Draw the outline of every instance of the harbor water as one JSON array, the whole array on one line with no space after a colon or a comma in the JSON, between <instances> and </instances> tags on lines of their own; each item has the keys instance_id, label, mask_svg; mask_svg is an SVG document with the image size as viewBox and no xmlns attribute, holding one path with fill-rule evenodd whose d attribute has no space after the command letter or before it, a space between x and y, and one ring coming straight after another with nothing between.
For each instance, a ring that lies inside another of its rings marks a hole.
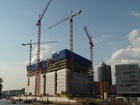
<instances>
[{"instance_id":1,"label":"harbor water","mask_svg":"<svg viewBox=\"0 0 140 105\"><path fill-rule=\"evenodd\" d=\"M33 105L31 104L8 104L8 100L4 99L0 99L0 105Z\"/></svg>"},{"instance_id":2,"label":"harbor water","mask_svg":"<svg viewBox=\"0 0 140 105\"><path fill-rule=\"evenodd\" d=\"M19 103L13 104L8 104L8 100L4 99L0 99L0 105L33 105L31 104L23 104L21 103L17 104ZM49 105L56 105L54 104L46 104Z\"/></svg>"}]
</instances>

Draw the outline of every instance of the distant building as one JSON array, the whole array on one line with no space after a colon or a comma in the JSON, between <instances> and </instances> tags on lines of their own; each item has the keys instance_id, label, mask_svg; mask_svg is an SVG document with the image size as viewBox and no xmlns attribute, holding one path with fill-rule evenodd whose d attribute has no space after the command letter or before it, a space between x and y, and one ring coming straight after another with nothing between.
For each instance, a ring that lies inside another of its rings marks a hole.
<instances>
[{"instance_id":1,"label":"distant building","mask_svg":"<svg viewBox=\"0 0 140 105\"><path fill-rule=\"evenodd\" d=\"M111 70L111 66L110 65L106 65L103 61L101 65L101 66L97 68L98 74L98 84L99 86L97 87L100 87L100 91L99 89L100 93L99 91L101 97L104 98L105 98L105 93L107 97L110 95L110 85L112 85L112 81Z\"/></svg>"},{"instance_id":2,"label":"distant building","mask_svg":"<svg viewBox=\"0 0 140 105\"><path fill-rule=\"evenodd\" d=\"M117 94L122 94L127 97L128 95L128 97L132 97L134 96L136 97L140 95L140 69L137 63L133 63L135 64L119 64L115 65L116 75L116 80Z\"/></svg>"},{"instance_id":3,"label":"distant building","mask_svg":"<svg viewBox=\"0 0 140 105\"><path fill-rule=\"evenodd\" d=\"M25 94L25 88L21 88L23 89L16 90L12 90L2 91L2 97L5 98L11 96L20 96Z\"/></svg>"},{"instance_id":4,"label":"distant building","mask_svg":"<svg viewBox=\"0 0 140 105\"><path fill-rule=\"evenodd\" d=\"M109 85L112 85L112 81L111 70L111 66L110 65L106 65L103 61L100 67L98 67L98 81L101 82L109 82Z\"/></svg>"}]
</instances>

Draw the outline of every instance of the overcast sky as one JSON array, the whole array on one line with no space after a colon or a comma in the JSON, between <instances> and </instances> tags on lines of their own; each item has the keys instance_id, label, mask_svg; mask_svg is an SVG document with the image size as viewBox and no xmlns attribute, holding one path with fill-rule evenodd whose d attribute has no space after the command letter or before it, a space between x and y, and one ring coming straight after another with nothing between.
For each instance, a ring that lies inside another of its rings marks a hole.
<instances>
[{"instance_id":1,"label":"overcast sky","mask_svg":"<svg viewBox=\"0 0 140 105\"><path fill-rule=\"evenodd\" d=\"M52 0L42 20L41 31L41 41L59 41L56 43L46 44L42 44L41 49L41 60L45 59L50 58L52 53L57 52L61 50L70 48L69 27L69 20L67 20L50 29L48 27L62 19L64 19L70 16L71 9L73 14L81 10L82 12L81 14L74 17L73 20L73 30L74 40L73 44L75 52L84 57L90 59L89 41L84 31L83 27L88 25L88 30L93 39L94 47L94 62L95 80L97 80L97 67L101 65L102 59L106 64L111 65L112 69L112 73L113 83L115 83L114 70L114 65L120 63L140 63L140 10L139 3L140 5L140 0ZM29 56L29 46L22 46L21 43L29 43L31 38L33 42L37 42L37 38L38 30L36 26L37 21L39 16L43 12L43 8L45 8L47 0L11 0L0 0L0 37L0 49L1 47L0 56L0 77L2 77L4 81L3 84L4 85L3 90L16 89L20 89L25 87L26 81L26 65L28 64ZM34 45L32 55L33 53L32 64L36 62L37 45Z\"/></svg>"}]
</instances>

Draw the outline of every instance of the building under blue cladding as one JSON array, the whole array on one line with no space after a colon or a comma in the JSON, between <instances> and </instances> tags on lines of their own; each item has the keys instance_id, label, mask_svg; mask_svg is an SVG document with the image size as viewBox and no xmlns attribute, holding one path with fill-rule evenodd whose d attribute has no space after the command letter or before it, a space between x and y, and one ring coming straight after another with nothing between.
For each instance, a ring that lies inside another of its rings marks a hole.
<instances>
[{"instance_id":1,"label":"building under blue cladding","mask_svg":"<svg viewBox=\"0 0 140 105\"><path fill-rule=\"evenodd\" d=\"M66 49L59 51L59 53L56 53L52 54L52 63L54 63L65 59L70 60L70 56L71 52L67 49ZM86 66L84 67L90 68L91 66L91 61L73 52L73 61L78 64L81 65ZM41 61L39 67L40 65L41 70L42 69L48 66L48 61L46 60L42 60L44 61ZM36 64L32 64L31 66L31 70L30 69L29 65L28 67L27 65L27 71L34 71L36 71L37 67L36 69Z\"/></svg>"},{"instance_id":2,"label":"building under blue cladding","mask_svg":"<svg viewBox=\"0 0 140 105\"><path fill-rule=\"evenodd\" d=\"M71 52L67 49L65 49L60 51L58 52L60 53L56 53L52 54L52 62L57 62L58 60L69 59L70 61L70 56ZM89 67L91 67L91 61L75 53L73 53L73 61L79 64Z\"/></svg>"}]
</instances>

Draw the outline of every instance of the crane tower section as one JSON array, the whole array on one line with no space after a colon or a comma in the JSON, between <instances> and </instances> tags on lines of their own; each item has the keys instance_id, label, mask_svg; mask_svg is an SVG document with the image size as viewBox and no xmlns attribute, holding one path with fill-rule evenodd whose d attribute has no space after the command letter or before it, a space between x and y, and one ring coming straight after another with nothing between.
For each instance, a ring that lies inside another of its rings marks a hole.
<instances>
[{"instance_id":1,"label":"crane tower section","mask_svg":"<svg viewBox=\"0 0 140 105\"><path fill-rule=\"evenodd\" d=\"M90 52L91 66L91 71L90 72L92 77L92 81L94 81L94 72L93 59L93 49L94 45L92 41L92 36L90 36L88 31L87 28L88 27L84 27L85 32L89 40L90 48Z\"/></svg>"},{"instance_id":2,"label":"crane tower section","mask_svg":"<svg viewBox=\"0 0 140 105\"><path fill-rule=\"evenodd\" d=\"M71 64L70 68L71 72L70 77L70 81L73 81L73 17L80 14L82 12L80 11L76 12L78 13L72 14L72 10L70 16L64 19L63 19L49 27L49 29L67 20L71 21L70 22L70 52L71 50L70 59L70 66ZM72 94L73 91L73 83L70 82L70 90Z\"/></svg>"},{"instance_id":3,"label":"crane tower section","mask_svg":"<svg viewBox=\"0 0 140 105\"><path fill-rule=\"evenodd\" d=\"M31 62L32 58L32 45L35 45L39 43L32 43L32 40L30 40L30 43L25 43L27 44L23 43L22 44L23 46L27 46L26 45L30 46L29 59L29 70L31 70L32 66L31 68L32 64ZM58 41L49 41L45 42L40 42L40 44L52 43L56 43Z\"/></svg>"},{"instance_id":4,"label":"crane tower section","mask_svg":"<svg viewBox=\"0 0 140 105\"><path fill-rule=\"evenodd\" d=\"M38 46L37 51L37 64L36 62L37 68L36 73L35 86L35 95L39 95L40 91L40 74L39 76L40 72L40 64L39 66L40 60L40 47L41 33L41 21L45 13L48 8L49 4L50 4L51 0L49 0L46 6L46 7L41 15L39 15L39 17L38 21L36 25L38 28L38 41L37 48Z\"/></svg>"}]
</instances>

